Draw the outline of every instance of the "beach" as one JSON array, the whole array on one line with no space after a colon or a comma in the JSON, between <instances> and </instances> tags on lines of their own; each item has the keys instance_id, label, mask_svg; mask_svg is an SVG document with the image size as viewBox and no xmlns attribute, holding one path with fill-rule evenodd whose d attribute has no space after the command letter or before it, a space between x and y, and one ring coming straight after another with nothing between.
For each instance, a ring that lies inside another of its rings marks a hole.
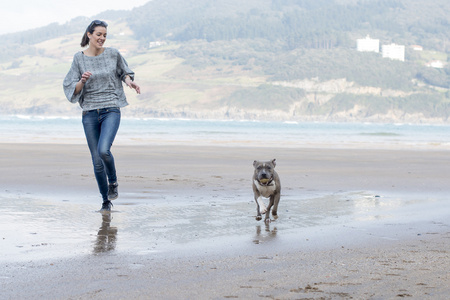
<instances>
[{"instance_id":1,"label":"beach","mask_svg":"<svg viewBox=\"0 0 450 300\"><path fill-rule=\"evenodd\" d=\"M110 214L100 214L101 199L94 178L88 149L85 144L33 143L0 143L1 199L0 273L1 299L287 299L446 299L450 293L449 259L450 231L449 211L450 152L446 149L398 147L394 149L320 147L260 147L256 145L221 146L189 144L128 145L118 142L113 148L119 180L119 195ZM277 218L268 223L255 220L256 210L251 187L253 160L270 160L275 158L282 185L282 194Z\"/></svg>"}]
</instances>

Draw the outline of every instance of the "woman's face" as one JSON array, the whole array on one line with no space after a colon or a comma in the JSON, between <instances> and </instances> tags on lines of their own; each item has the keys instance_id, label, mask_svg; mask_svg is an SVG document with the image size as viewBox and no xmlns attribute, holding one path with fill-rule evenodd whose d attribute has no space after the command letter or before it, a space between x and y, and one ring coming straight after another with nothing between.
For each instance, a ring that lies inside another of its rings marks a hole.
<instances>
[{"instance_id":1,"label":"woman's face","mask_svg":"<svg viewBox=\"0 0 450 300\"><path fill-rule=\"evenodd\" d=\"M106 40L107 33L107 29L105 27L101 26L96 26L93 33L92 34L88 32L89 43L90 47L93 47L97 49L101 49L103 46Z\"/></svg>"}]
</instances>

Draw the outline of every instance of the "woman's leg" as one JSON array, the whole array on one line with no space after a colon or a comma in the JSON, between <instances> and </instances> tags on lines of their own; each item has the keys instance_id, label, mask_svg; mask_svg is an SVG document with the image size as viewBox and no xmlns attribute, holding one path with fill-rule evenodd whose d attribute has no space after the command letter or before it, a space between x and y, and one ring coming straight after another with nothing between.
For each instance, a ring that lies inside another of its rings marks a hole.
<instances>
[{"instance_id":1,"label":"woman's leg","mask_svg":"<svg viewBox=\"0 0 450 300\"><path fill-rule=\"evenodd\" d=\"M110 108L103 110L100 117L101 121L101 125L100 136L98 144L98 153L103 162L108 180L109 184L108 192L107 192L109 200L113 200L118 197L118 193L117 189L118 187L115 164L114 158L111 152L111 148L120 124L120 109L116 108Z\"/></svg>"},{"instance_id":2,"label":"woman's leg","mask_svg":"<svg viewBox=\"0 0 450 300\"><path fill-rule=\"evenodd\" d=\"M103 161L107 177L110 184L117 182L116 170L115 165L114 158L110 150L118 130L120 123L120 118L121 116L120 109L116 108L109 108L101 111L100 116L100 134L98 144L98 155Z\"/></svg>"},{"instance_id":3,"label":"woman's leg","mask_svg":"<svg viewBox=\"0 0 450 300\"><path fill-rule=\"evenodd\" d=\"M87 142L91 155L94 168L94 172L97 183L104 202L108 200L107 194L108 190L108 184L104 164L99 154L98 150L98 146L101 134L101 125L99 111L93 110L94 111L83 112L83 116L82 121L84 129Z\"/></svg>"}]
</instances>

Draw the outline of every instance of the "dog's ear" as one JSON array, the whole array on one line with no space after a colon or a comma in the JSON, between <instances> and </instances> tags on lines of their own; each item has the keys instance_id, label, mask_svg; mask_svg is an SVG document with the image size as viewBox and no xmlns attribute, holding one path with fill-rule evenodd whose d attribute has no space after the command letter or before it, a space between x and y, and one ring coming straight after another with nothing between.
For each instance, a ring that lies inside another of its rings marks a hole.
<instances>
[{"instance_id":1,"label":"dog's ear","mask_svg":"<svg viewBox=\"0 0 450 300\"><path fill-rule=\"evenodd\" d=\"M256 168L257 160L254 160L253 164L254 168L255 166Z\"/></svg>"},{"instance_id":2,"label":"dog's ear","mask_svg":"<svg viewBox=\"0 0 450 300\"><path fill-rule=\"evenodd\" d=\"M273 159L272 162L272 163L275 168L276 164L276 159Z\"/></svg>"}]
</instances>

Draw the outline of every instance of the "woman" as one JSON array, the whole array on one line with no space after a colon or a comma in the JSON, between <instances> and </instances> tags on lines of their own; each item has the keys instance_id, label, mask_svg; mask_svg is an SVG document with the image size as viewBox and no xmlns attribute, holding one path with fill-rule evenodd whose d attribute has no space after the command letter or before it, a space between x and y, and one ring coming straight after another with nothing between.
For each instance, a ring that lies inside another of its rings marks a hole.
<instances>
[{"instance_id":1,"label":"woman","mask_svg":"<svg viewBox=\"0 0 450 300\"><path fill-rule=\"evenodd\" d=\"M72 103L78 102L82 109L82 121L88 146L91 153L95 176L103 201L101 211L111 211L112 201L118 197L118 186L114 159L110 149L119 127L121 114L120 108L128 105L123 89L122 82L140 94L140 88L134 81L134 72L130 70L125 60L117 49L104 47L107 35L107 25L104 21L94 20L88 26L82 38L81 47L89 46L86 50L76 53L69 71L64 80L63 86L66 97Z\"/></svg>"}]
</instances>

